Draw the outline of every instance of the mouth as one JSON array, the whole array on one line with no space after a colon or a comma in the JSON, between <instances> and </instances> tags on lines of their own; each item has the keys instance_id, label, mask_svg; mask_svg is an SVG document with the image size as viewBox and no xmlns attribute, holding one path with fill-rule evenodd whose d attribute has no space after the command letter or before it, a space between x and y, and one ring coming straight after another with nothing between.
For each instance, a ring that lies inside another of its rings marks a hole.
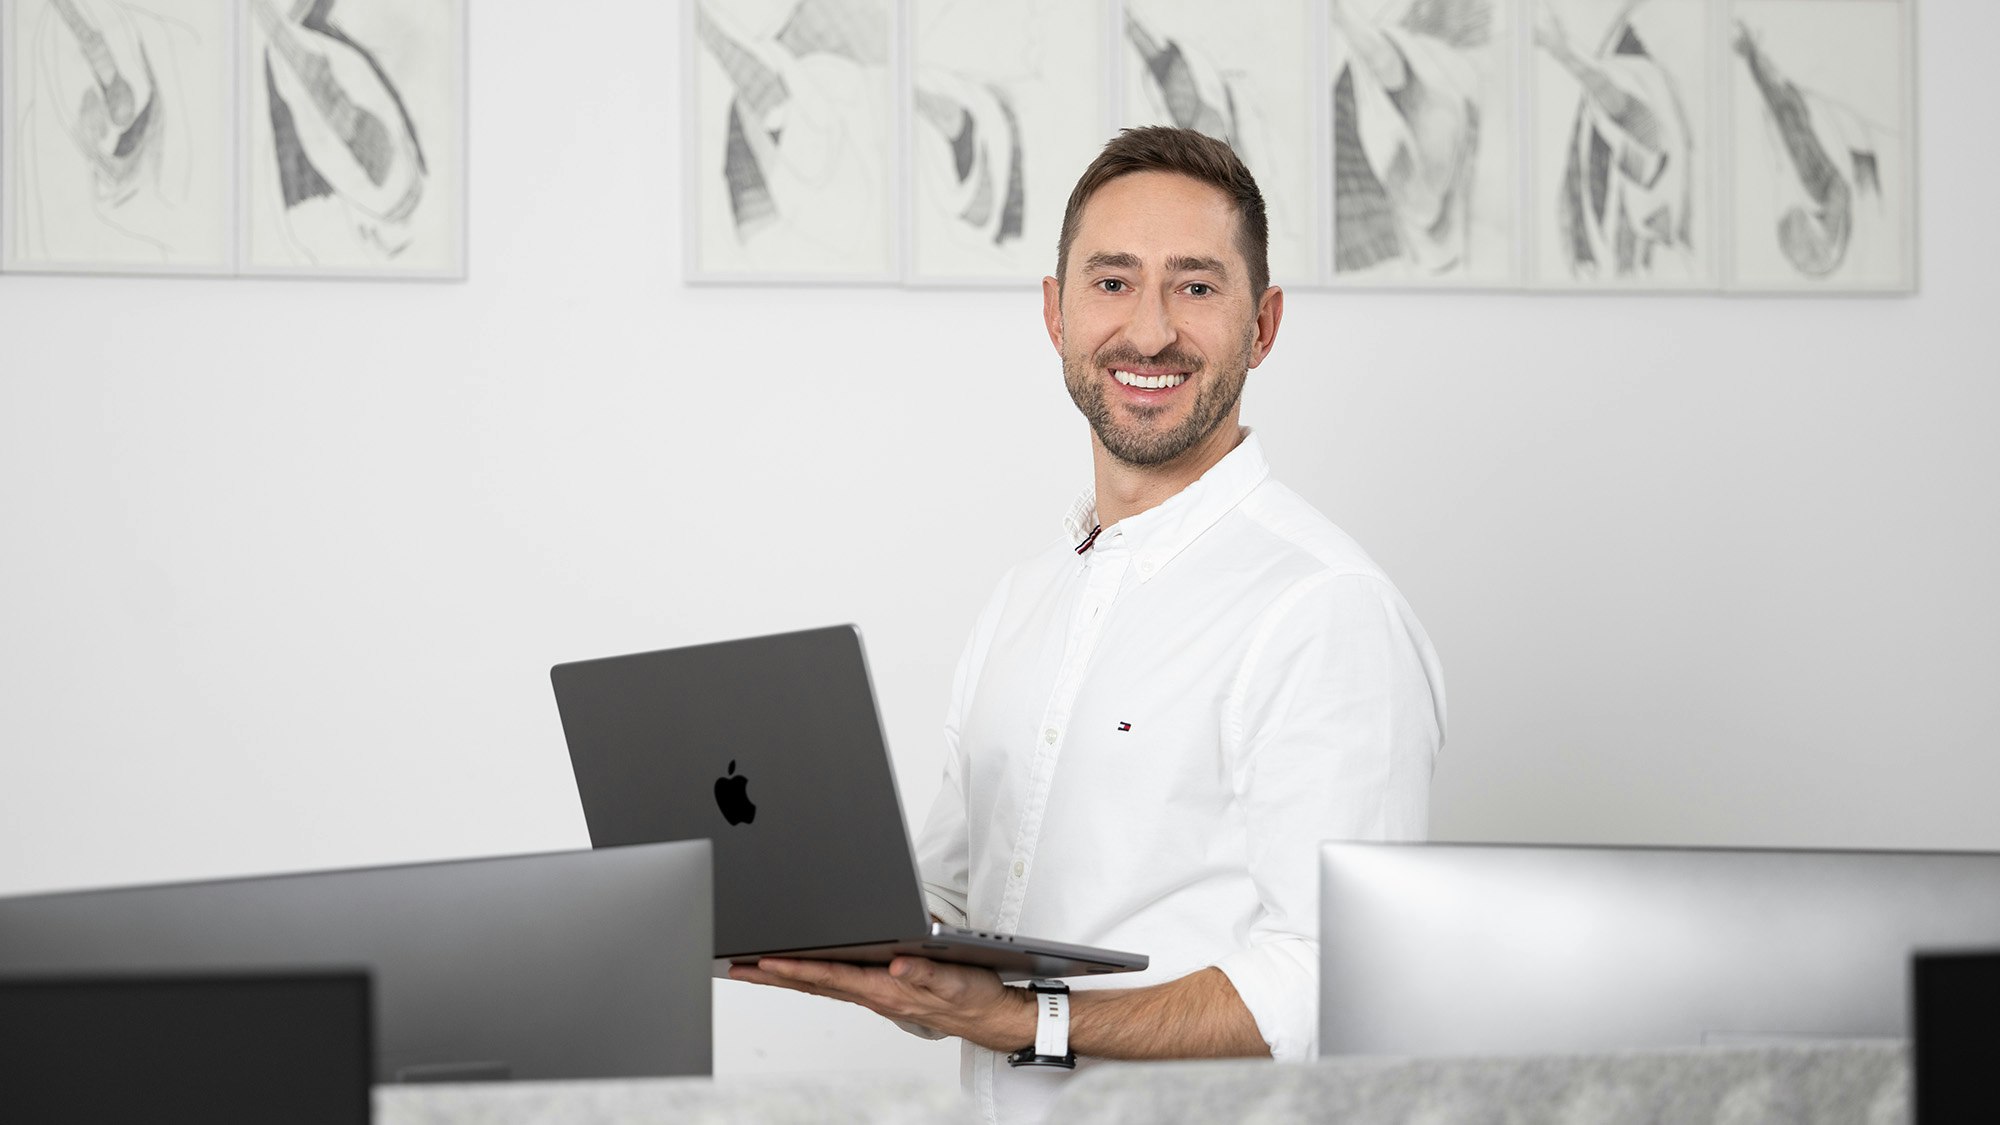
<instances>
[{"instance_id":1,"label":"mouth","mask_svg":"<svg viewBox=\"0 0 2000 1125\"><path fill-rule=\"evenodd\" d=\"M1190 377L1189 372L1117 368L1110 368L1110 374L1115 381L1126 387L1142 391L1161 391L1174 389L1185 383Z\"/></svg>"}]
</instances>

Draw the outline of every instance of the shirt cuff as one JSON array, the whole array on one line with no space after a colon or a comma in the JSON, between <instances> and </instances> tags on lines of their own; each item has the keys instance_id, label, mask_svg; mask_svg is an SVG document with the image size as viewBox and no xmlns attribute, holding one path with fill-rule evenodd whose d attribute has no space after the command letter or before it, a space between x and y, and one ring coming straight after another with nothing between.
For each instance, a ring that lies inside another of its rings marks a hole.
<instances>
[{"instance_id":1,"label":"shirt cuff","mask_svg":"<svg viewBox=\"0 0 2000 1125\"><path fill-rule=\"evenodd\" d=\"M1316 1057L1318 1021L1318 942L1289 937L1252 946L1227 956L1214 965L1227 976L1250 1013L1276 1062L1310 1062Z\"/></svg>"}]
</instances>

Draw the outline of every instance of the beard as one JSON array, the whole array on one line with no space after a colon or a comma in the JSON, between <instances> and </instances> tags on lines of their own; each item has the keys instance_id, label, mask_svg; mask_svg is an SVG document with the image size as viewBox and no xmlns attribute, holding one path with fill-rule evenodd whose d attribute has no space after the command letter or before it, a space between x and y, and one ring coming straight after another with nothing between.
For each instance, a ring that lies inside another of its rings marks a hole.
<instances>
[{"instance_id":1,"label":"beard","mask_svg":"<svg viewBox=\"0 0 2000 1125\"><path fill-rule=\"evenodd\" d=\"M1104 448L1115 459L1132 467L1150 467L1169 463L1205 440L1230 414L1238 402L1247 377L1255 336L1254 322L1246 329L1239 351L1212 372L1193 356L1171 347L1153 356L1142 356L1128 346L1110 346L1093 356L1065 351L1063 357L1065 383L1071 397ZM1123 365L1163 366L1186 371L1199 388L1186 417L1179 424L1168 424L1163 418L1167 407L1131 407L1131 420L1122 424L1114 419L1106 395L1105 376L1109 369Z\"/></svg>"}]
</instances>

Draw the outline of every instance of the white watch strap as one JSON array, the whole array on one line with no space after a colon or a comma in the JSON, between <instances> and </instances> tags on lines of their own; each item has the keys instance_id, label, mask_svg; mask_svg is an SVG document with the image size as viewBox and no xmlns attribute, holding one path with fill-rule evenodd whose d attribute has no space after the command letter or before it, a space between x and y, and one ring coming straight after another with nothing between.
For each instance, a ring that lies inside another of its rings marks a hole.
<instances>
[{"instance_id":1,"label":"white watch strap","mask_svg":"<svg viewBox=\"0 0 2000 1125\"><path fill-rule=\"evenodd\" d=\"M1052 993L1036 993L1038 1013L1035 1053L1041 1056L1051 1056L1059 1058L1068 1054L1069 1018L1069 994Z\"/></svg>"}]
</instances>

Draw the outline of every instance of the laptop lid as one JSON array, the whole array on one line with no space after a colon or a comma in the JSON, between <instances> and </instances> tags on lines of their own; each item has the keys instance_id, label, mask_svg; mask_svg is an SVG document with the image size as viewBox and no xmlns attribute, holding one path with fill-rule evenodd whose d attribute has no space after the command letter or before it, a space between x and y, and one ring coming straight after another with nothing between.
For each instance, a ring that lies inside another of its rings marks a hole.
<instances>
[{"instance_id":1,"label":"laptop lid","mask_svg":"<svg viewBox=\"0 0 2000 1125\"><path fill-rule=\"evenodd\" d=\"M591 840L596 846L706 837L714 842L716 957L896 941L924 931L928 918L858 631L842 626L560 664L550 674Z\"/></svg>"},{"instance_id":2,"label":"laptop lid","mask_svg":"<svg viewBox=\"0 0 2000 1125\"><path fill-rule=\"evenodd\" d=\"M1420 1054L1542 1053L1906 1036L1906 985L1913 948L2000 943L2000 854L1956 853L1328 843L1321 848L1320 1054Z\"/></svg>"},{"instance_id":3,"label":"laptop lid","mask_svg":"<svg viewBox=\"0 0 2000 1125\"><path fill-rule=\"evenodd\" d=\"M649 846L78 892L0 899L0 973L210 971L322 964L363 966L373 975L377 1082L707 1075L711 1065L710 864L705 840Z\"/></svg>"}]
</instances>

